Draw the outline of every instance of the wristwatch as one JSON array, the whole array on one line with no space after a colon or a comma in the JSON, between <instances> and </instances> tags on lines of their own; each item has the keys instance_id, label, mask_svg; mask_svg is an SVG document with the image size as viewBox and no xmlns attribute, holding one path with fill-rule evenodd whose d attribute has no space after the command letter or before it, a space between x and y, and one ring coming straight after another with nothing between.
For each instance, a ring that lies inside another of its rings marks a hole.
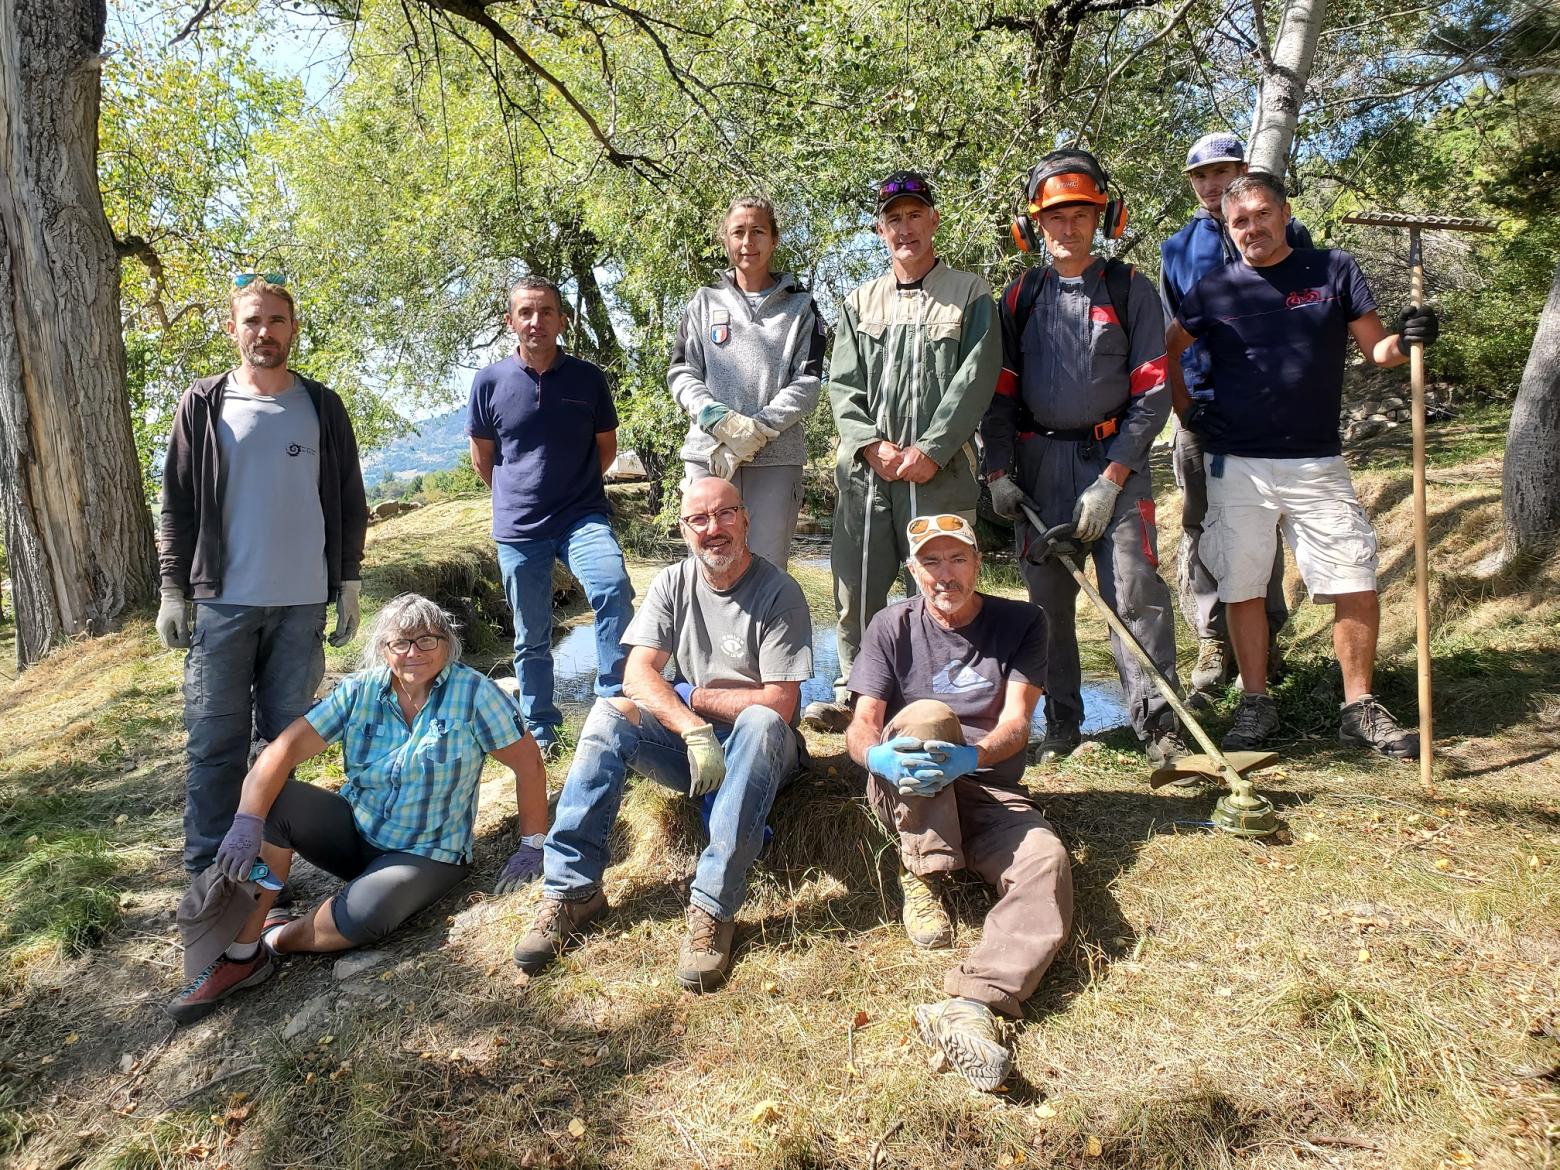
<instances>
[{"instance_id":1,"label":"wristwatch","mask_svg":"<svg viewBox=\"0 0 1560 1170\"><path fill-rule=\"evenodd\" d=\"M542 832L527 836L523 835L519 838L521 845L535 849L539 849L543 848L546 838L546 833Z\"/></svg>"}]
</instances>

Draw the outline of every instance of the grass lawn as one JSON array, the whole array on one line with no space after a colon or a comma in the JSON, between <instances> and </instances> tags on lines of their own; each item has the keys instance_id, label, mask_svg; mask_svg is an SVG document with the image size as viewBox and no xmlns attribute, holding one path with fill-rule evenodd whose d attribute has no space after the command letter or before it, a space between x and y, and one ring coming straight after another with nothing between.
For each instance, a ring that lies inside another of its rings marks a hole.
<instances>
[{"instance_id":1,"label":"grass lawn","mask_svg":"<svg viewBox=\"0 0 1560 1170\"><path fill-rule=\"evenodd\" d=\"M1078 905L1072 938L1014 1031L1017 1072L1005 1094L983 1095L932 1069L910 1026L910 1006L940 996L941 972L975 939L991 893L974 881L955 885L956 951L919 953L903 939L892 847L869 813L840 737L810 736L815 770L779 798L775 840L755 870L730 986L703 998L682 992L674 977L684 891L703 832L685 805L648 783L632 788L616 835L605 925L549 972L527 981L508 958L539 892L491 897L492 878L511 848L512 798L493 765L485 783L473 877L356 966L302 957L210 1019L177 1031L159 1009L181 982L173 911L182 892L180 657L157 646L148 615L116 634L69 647L0 689L0 1155L18 1167L919 1167L1367 1168L1550 1167L1560 1138L1560 583L1551 569L1495 592L1470 571L1498 543L1500 422L1478 416L1438 432L1430 486L1438 776L1434 795L1420 791L1416 769L1339 749L1326 610L1299 601L1285 641L1292 671L1277 692L1284 720L1283 764L1261 778L1286 827L1269 842L1238 841L1206 827L1215 793L1151 794L1130 735L1110 734L1099 752L1025 776L1072 849ZM482 501L450 501L374 527L365 578L369 606L409 586L440 593L477 624L502 605ZM1409 480L1397 431L1363 460L1357 482L1382 536L1385 621L1377 692L1408 723L1414 696ZM1174 580L1176 498L1161 492L1163 571ZM802 573L818 622L833 622L825 573ZM1079 605L1090 663L1105 661L1103 625ZM328 893L332 881L300 865L300 901ZM325 756L308 777L337 784L340 757ZM331 671L351 670L360 648L329 652ZM641 592L655 567L633 565ZM1183 668L1195 649L1182 628Z\"/></svg>"}]
</instances>

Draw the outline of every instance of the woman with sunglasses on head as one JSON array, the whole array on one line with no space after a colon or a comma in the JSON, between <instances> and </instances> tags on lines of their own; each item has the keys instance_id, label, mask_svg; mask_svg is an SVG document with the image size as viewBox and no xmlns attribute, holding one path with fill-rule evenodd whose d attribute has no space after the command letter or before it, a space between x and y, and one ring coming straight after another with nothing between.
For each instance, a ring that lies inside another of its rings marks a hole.
<instances>
[{"instance_id":1,"label":"woman with sunglasses on head","mask_svg":"<svg viewBox=\"0 0 1560 1170\"><path fill-rule=\"evenodd\" d=\"M686 468L685 486L712 475L735 484L748 510L750 551L785 569L802 499L802 469L807 457L802 423L818 404L827 327L810 295L793 275L771 272L779 231L773 203L759 195L734 198L722 219L718 237L732 266L714 284L698 289L684 314L668 371L668 386L676 402L690 417L690 428L681 452Z\"/></svg>"},{"instance_id":2,"label":"woman with sunglasses on head","mask_svg":"<svg viewBox=\"0 0 1560 1170\"><path fill-rule=\"evenodd\" d=\"M454 887L470 870L482 764L489 754L513 772L522 843L500 873L499 893L540 875L546 820L545 773L538 746L523 728L518 707L490 679L459 661L461 642L447 611L417 594L402 594L384 605L366 635L363 668L343 681L264 750L244 780L238 813L217 851L216 868L234 882L262 880L258 901L236 940L167 1005L167 1013L183 1023L203 1017L226 996L267 979L279 954L336 952L378 941ZM296 852L348 884L299 918L268 914ZM290 778L293 768L341 741L346 780L338 793Z\"/></svg>"}]
</instances>

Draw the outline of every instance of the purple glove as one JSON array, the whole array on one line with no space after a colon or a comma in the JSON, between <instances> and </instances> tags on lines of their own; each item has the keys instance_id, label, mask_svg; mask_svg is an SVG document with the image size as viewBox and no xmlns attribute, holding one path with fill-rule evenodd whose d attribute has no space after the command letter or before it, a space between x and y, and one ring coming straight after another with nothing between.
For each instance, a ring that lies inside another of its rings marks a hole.
<instances>
[{"instance_id":1,"label":"purple glove","mask_svg":"<svg viewBox=\"0 0 1560 1170\"><path fill-rule=\"evenodd\" d=\"M691 709L692 703L692 696L695 689L694 685L685 681L681 681L674 684L674 690L684 704Z\"/></svg>"},{"instance_id":2,"label":"purple glove","mask_svg":"<svg viewBox=\"0 0 1560 1170\"><path fill-rule=\"evenodd\" d=\"M495 888L496 894L505 894L518 890L520 886L541 876L543 869L543 849L523 844L510 857L500 872Z\"/></svg>"},{"instance_id":3,"label":"purple glove","mask_svg":"<svg viewBox=\"0 0 1560 1170\"><path fill-rule=\"evenodd\" d=\"M257 816L240 812L236 814L231 826L218 848L215 863L219 870L228 878L236 882L247 881L251 869L260 852L262 841L264 820Z\"/></svg>"}]
</instances>

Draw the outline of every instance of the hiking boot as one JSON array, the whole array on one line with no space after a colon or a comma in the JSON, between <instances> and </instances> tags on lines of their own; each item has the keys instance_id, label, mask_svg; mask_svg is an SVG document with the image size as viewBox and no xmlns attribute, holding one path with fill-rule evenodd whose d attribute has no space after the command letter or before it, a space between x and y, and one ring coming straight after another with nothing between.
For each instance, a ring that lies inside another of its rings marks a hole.
<instances>
[{"instance_id":1,"label":"hiking boot","mask_svg":"<svg viewBox=\"0 0 1560 1170\"><path fill-rule=\"evenodd\" d=\"M1382 704L1369 693L1342 708L1340 720L1339 740L1346 745L1366 747L1391 758L1407 760L1418 760L1420 752L1420 739L1417 732L1405 730Z\"/></svg>"},{"instance_id":2,"label":"hiking boot","mask_svg":"<svg viewBox=\"0 0 1560 1170\"><path fill-rule=\"evenodd\" d=\"M734 931L734 922L720 920L696 905L690 905L687 912L687 931L680 949L677 978L686 990L701 992L714 990L724 983L731 962Z\"/></svg>"},{"instance_id":3,"label":"hiking boot","mask_svg":"<svg viewBox=\"0 0 1560 1170\"><path fill-rule=\"evenodd\" d=\"M1038 744L1035 758L1037 763L1046 763L1066 758L1078 747L1082 740L1081 732L1078 726L1069 724L1052 724L1047 722L1045 737Z\"/></svg>"},{"instance_id":4,"label":"hiking boot","mask_svg":"<svg viewBox=\"0 0 1560 1170\"><path fill-rule=\"evenodd\" d=\"M242 989L257 985L269 977L274 969L272 952L262 944L251 958L242 961L220 956L164 1006L165 1013L181 1025L199 1020L214 1011L221 1001Z\"/></svg>"},{"instance_id":5,"label":"hiking boot","mask_svg":"<svg viewBox=\"0 0 1560 1170\"><path fill-rule=\"evenodd\" d=\"M954 934L952 922L941 900L941 879L936 877L916 875L901 867L900 882L903 897L902 920L910 941L916 946L925 949L945 948L952 945Z\"/></svg>"},{"instance_id":6,"label":"hiking boot","mask_svg":"<svg viewBox=\"0 0 1560 1170\"><path fill-rule=\"evenodd\" d=\"M1200 638L1197 659L1191 674L1191 685L1194 692L1204 692L1216 689L1226 683L1230 669L1230 657L1227 644L1220 638Z\"/></svg>"},{"instance_id":7,"label":"hiking boot","mask_svg":"<svg viewBox=\"0 0 1560 1170\"><path fill-rule=\"evenodd\" d=\"M1165 766L1182 757L1193 754L1175 728L1163 728L1152 731L1144 749L1147 759L1156 769Z\"/></svg>"},{"instance_id":8,"label":"hiking boot","mask_svg":"<svg viewBox=\"0 0 1560 1170\"><path fill-rule=\"evenodd\" d=\"M547 966L598 917L608 908L603 890L597 889L590 897L573 901L544 897L538 913L529 930L517 943L514 949L514 961L525 973L535 974Z\"/></svg>"},{"instance_id":9,"label":"hiking boot","mask_svg":"<svg viewBox=\"0 0 1560 1170\"><path fill-rule=\"evenodd\" d=\"M814 731L842 734L848 727L852 718L852 709L846 704L829 701L814 701L804 707L800 719L803 726Z\"/></svg>"},{"instance_id":10,"label":"hiking boot","mask_svg":"<svg viewBox=\"0 0 1560 1170\"><path fill-rule=\"evenodd\" d=\"M998 1022L990 1008L981 1002L964 998L950 998L936 1004L918 1005L914 1010L915 1025L923 1042L944 1054L952 1065L977 1089L989 1092L999 1090L1011 1067L1011 1055L1000 1039Z\"/></svg>"},{"instance_id":11,"label":"hiking boot","mask_svg":"<svg viewBox=\"0 0 1560 1170\"><path fill-rule=\"evenodd\" d=\"M1276 705L1270 697L1264 694L1244 693L1235 714L1233 725L1220 742L1223 750L1258 750L1265 747L1267 739L1278 729L1279 721Z\"/></svg>"}]
</instances>

